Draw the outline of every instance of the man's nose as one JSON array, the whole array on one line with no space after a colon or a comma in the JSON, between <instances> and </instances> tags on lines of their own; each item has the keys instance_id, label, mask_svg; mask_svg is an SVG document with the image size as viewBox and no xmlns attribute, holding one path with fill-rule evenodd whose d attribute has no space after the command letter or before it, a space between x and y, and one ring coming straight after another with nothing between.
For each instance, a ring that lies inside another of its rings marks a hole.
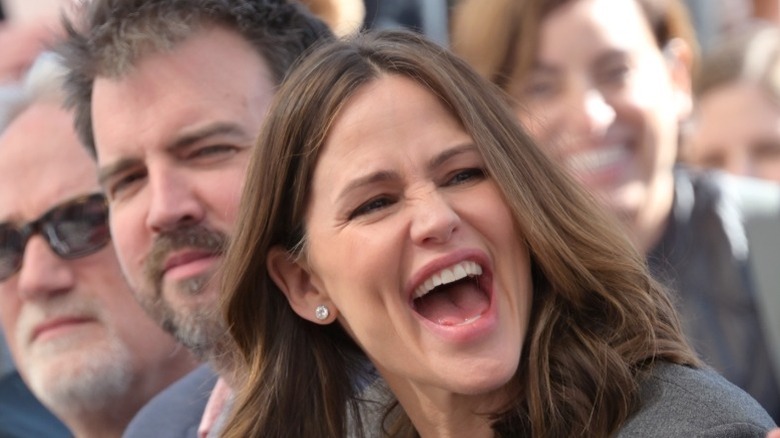
<instances>
[{"instance_id":1,"label":"man's nose","mask_svg":"<svg viewBox=\"0 0 780 438\"><path fill-rule=\"evenodd\" d=\"M174 172L161 171L156 175L149 175L150 194L149 209L147 216L147 226L155 232L160 232L173 229L188 224L200 223L204 216L204 209L195 189L187 178Z\"/></svg>"},{"instance_id":2,"label":"man's nose","mask_svg":"<svg viewBox=\"0 0 780 438\"><path fill-rule=\"evenodd\" d=\"M34 235L29 240L26 246L21 268L18 274L18 291L21 297L28 300L43 299L50 296L68 292L75 287L76 276L72 266L73 261L63 259L56 255L41 235Z\"/></svg>"}]
</instances>

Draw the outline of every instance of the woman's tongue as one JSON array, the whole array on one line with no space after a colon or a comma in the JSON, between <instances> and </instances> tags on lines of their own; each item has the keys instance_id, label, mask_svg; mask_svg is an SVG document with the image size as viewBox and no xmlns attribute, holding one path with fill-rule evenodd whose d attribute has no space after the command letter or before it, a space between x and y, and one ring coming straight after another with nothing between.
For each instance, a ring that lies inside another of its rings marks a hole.
<instances>
[{"instance_id":1,"label":"woman's tongue","mask_svg":"<svg viewBox=\"0 0 780 438\"><path fill-rule=\"evenodd\" d=\"M476 319L489 308L489 297L477 286L476 281L463 280L451 284L440 286L422 297L414 300L415 310L423 317L438 324L446 326L454 326L470 322Z\"/></svg>"}]
</instances>

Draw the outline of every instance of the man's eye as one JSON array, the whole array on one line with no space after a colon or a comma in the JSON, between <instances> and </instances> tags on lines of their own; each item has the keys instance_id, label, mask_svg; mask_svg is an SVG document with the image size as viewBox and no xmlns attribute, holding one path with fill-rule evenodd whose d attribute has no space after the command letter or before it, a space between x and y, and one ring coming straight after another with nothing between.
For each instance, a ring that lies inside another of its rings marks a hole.
<instances>
[{"instance_id":1,"label":"man's eye","mask_svg":"<svg viewBox=\"0 0 780 438\"><path fill-rule=\"evenodd\" d=\"M128 173L116 179L107 190L109 198L117 198L127 191L137 182L146 177L146 172L139 171L137 172Z\"/></svg>"},{"instance_id":2,"label":"man's eye","mask_svg":"<svg viewBox=\"0 0 780 438\"><path fill-rule=\"evenodd\" d=\"M204 157L211 156L236 152L237 148L231 145L226 145L212 145L203 147L198 149L193 153L193 157Z\"/></svg>"},{"instance_id":3,"label":"man's eye","mask_svg":"<svg viewBox=\"0 0 780 438\"><path fill-rule=\"evenodd\" d=\"M384 196L375 198L367 202L362 204L350 213L349 219L353 219L359 216L369 214L376 211L384 208L393 204L394 202L391 198Z\"/></svg>"},{"instance_id":4,"label":"man's eye","mask_svg":"<svg viewBox=\"0 0 780 438\"><path fill-rule=\"evenodd\" d=\"M456 185L465 183L471 181L484 179L486 174L484 169L478 168L471 168L467 169L461 170L456 173L448 180L447 185Z\"/></svg>"}]
</instances>

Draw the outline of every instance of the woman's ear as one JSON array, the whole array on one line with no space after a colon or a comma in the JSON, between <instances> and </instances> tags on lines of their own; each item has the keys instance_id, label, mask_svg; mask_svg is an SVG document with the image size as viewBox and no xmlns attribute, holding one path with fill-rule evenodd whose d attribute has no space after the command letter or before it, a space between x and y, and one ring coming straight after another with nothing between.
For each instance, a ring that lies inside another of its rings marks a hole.
<instances>
[{"instance_id":1,"label":"woman's ear","mask_svg":"<svg viewBox=\"0 0 780 438\"><path fill-rule=\"evenodd\" d=\"M288 251L280 246L274 246L269 252L267 259L267 267L270 277L284 294L293 310L304 319L320 324L328 324L336 320L336 310L326 294L312 283L312 275L307 267L299 261L294 259Z\"/></svg>"},{"instance_id":2,"label":"woman's ear","mask_svg":"<svg viewBox=\"0 0 780 438\"><path fill-rule=\"evenodd\" d=\"M674 38L666 43L662 50L664 57L666 61L675 95L675 102L679 121L685 121L691 114L693 106L692 87L694 68L694 54L693 50L687 42L680 38Z\"/></svg>"}]
</instances>

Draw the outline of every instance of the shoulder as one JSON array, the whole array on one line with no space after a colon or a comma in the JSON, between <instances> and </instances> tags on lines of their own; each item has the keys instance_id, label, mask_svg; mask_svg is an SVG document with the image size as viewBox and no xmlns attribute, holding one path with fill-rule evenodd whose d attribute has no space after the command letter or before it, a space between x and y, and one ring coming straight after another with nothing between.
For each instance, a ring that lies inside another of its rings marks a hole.
<instances>
[{"instance_id":1,"label":"shoulder","mask_svg":"<svg viewBox=\"0 0 780 438\"><path fill-rule=\"evenodd\" d=\"M13 371L0 379L0 437L18 437L43 436L50 437L66 437L70 436L68 429L38 401L24 383L17 371Z\"/></svg>"},{"instance_id":2,"label":"shoulder","mask_svg":"<svg viewBox=\"0 0 780 438\"><path fill-rule=\"evenodd\" d=\"M746 437L763 438L768 430L774 427L774 423L767 413L754 399L710 369L696 369L684 366L665 363L659 363L653 367L649 374L640 384L640 408L626 423L617 435L621 437L645 437L696 436L733 438Z\"/></svg>"},{"instance_id":3,"label":"shoulder","mask_svg":"<svg viewBox=\"0 0 780 438\"><path fill-rule=\"evenodd\" d=\"M136 415L128 426L123 436L124 438L145 437L154 436L160 438L173 438L196 437L198 427L210 394L216 383L218 377L214 371L206 365L202 365L179 380L160 393L147 403Z\"/></svg>"}]
</instances>

